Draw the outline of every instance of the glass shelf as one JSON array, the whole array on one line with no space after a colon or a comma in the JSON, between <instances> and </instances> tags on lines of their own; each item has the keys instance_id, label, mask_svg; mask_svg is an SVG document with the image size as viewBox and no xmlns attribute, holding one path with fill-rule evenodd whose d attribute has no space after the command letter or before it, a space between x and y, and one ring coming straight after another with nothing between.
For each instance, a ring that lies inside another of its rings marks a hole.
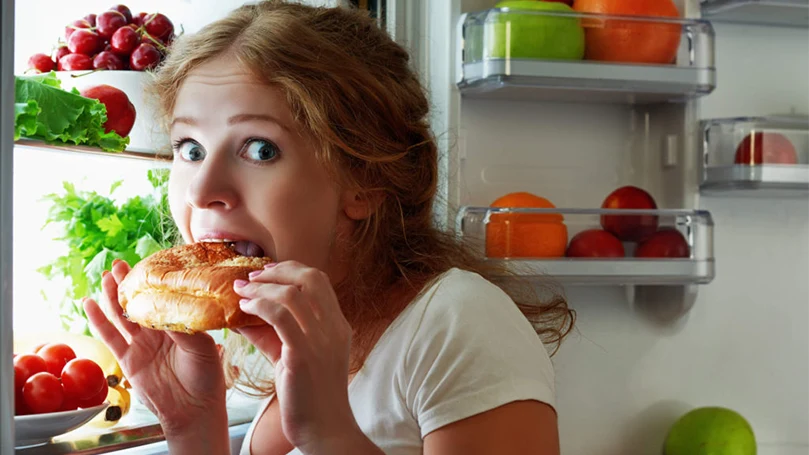
<instances>
[{"instance_id":1,"label":"glass shelf","mask_svg":"<svg viewBox=\"0 0 809 455\"><path fill-rule=\"evenodd\" d=\"M703 155L700 186L703 193L738 192L750 192L755 189L763 195L800 196L809 195L809 117L795 116L771 116L767 117L752 117L713 119L701 121Z\"/></svg>"},{"instance_id":2,"label":"glass shelf","mask_svg":"<svg viewBox=\"0 0 809 455\"><path fill-rule=\"evenodd\" d=\"M671 210L570 209L555 208L547 209L464 207L457 217L457 232L461 240L490 261L499 264L524 277L536 278L547 277L560 283L582 285L669 285L706 284L712 281L715 275L713 251L713 220L707 211ZM620 241L602 228L602 224L616 234L622 229L642 227L643 235L634 241Z\"/></svg>"},{"instance_id":3,"label":"glass shelf","mask_svg":"<svg viewBox=\"0 0 809 455\"><path fill-rule=\"evenodd\" d=\"M809 2L805 0L702 0L701 9L703 18L717 22L725 22L803 28L809 27Z\"/></svg>"},{"instance_id":4,"label":"glass shelf","mask_svg":"<svg viewBox=\"0 0 809 455\"><path fill-rule=\"evenodd\" d=\"M172 162L172 156L167 154L157 153L152 150L148 150L133 148L129 148L122 152L108 152L96 147L80 146L66 144L62 145L56 144L51 144L41 141L22 138L14 142L14 148L58 151L68 153L78 153L114 157L154 161L159 162Z\"/></svg>"},{"instance_id":5,"label":"glass shelf","mask_svg":"<svg viewBox=\"0 0 809 455\"><path fill-rule=\"evenodd\" d=\"M463 96L472 97L551 101L621 103L636 104L683 101L708 94L716 87L714 60L714 33L710 22L700 20L601 15L549 10L515 10L507 8L495 8L476 13L462 14L458 26L458 54L456 83Z\"/></svg>"}]
</instances>

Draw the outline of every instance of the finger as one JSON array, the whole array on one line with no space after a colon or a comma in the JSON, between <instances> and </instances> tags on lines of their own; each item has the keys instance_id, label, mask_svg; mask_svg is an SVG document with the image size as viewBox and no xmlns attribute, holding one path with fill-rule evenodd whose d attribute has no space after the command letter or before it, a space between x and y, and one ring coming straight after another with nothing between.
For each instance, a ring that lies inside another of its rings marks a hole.
<instances>
[{"instance_id":1,"label":"finger","mask_svg":"<svg viewBox=\"0 0 809 455\"><path fill-rule=\"evenodd\" d=\"M282 343L276 331L272 326L266 325L260 326L250 326L239 329L239 333L243 336L253 345L267 357L273 365L280 359L282 347Z\"/></svg>"},{"instance_id":2,"label":"finger","mask_svg":"<svg viewBox=\"0 0 809 455\"><path fill-rule=\"evenodd\" d=\"M120 284L131 269L129 265L124 261L119 259L115 259L112 264L111 271L115 280L117 284Z\"/></svg>"},{"instance_id":3,"label":"finger","mask_svg":"<svg viewBox=\"0 0 809 455\"><path fill-rule=\"evenodd\" d=\"M83 307L90 323L96 330L104 343L119 361L125 354L129 346L127 342L118 330L108 319L97 303L92 299L84 299Z\"/></svg>"},{"instance_id":4,"label":"finger","mask_svg":"<svg viewBox=\"0 0 809 455\"><path fill-rule=\"evenodd\" d=\"M295 286L305 295L312 306L315 316L319 319L326 317L330 318L343 315L338 300L328 275L320 270L306 266L294 261L286 261L274 265L270 264L263 270L251 277L251 281L283 284Z\"/></svg>"},{"instance_id":5,"label":"finger","mask_svg":"<svg viewBox=\"0 0 809 455\"><path fill-rule=\"evenodd\" d=\"M118 296L118 285L112 273L105 271L102 277L102 304L107 316L124 336L135 337L141 330L139 325L128 320L123 315L123 310L119 303Z\"/></svg>"},{"instance_id":6,"label":"finger","mask_svg":"<svg viewBox=\"0 0 809 455\"><path fill-rule=\"evenodd\" d=\"M256 282L244 284L243 282L237 281L234 285L234 290L240 295L248 299L260 299L264 301L280 304L288 308L303 331L309 333L320 328L313 311L312 305L308 302L298 287L291 285L283 285L272 283L264 283Z\"/></svg>"},{"instance_id":7,"label":"finger","mask_svg":"<svg viewBox=\"0 0 809 455\"><path fill-rule=\"evenodd\" d=\"M281 342L289 348L297 350L306 349L306 336L289 308L282 304L260 298L256 299L243 299L240 303L241 309L246 313L256 315L271 325ZM242 332L246 329L242 327Z\"/></svg>"},{"instance_id":8,"label":"finger","mask_svg":"<svg viewBox=\"0 0 809 455\"><path fill-rule=\"evenodd\" d=\"M212 356L217 359L219 358L219 353L214 339L207 332L198 332L193 334L189 334L181 332L166 331L167 335L176 343L178 347L188 352L204 356Z\"/></svg>"}]
</instances>

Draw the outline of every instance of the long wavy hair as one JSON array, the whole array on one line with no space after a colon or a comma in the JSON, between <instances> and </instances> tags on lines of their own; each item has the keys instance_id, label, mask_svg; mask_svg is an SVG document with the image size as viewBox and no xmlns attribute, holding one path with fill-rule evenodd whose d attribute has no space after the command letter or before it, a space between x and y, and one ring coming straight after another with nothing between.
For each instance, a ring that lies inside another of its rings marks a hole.
<instances>
[{"instance_id":1,"label":"long wavy hair","mask_svg":"<svg viewBox=\"0 0 809 455\"><path fill-rule=\"evenodd\" d=\"M353 235L352 266L347 278L335 286L342 309L353 329L351 372L357 371L384 330L428 283L453 267L475 272L495 283L506 291L546 344L557 346L572 328L576 316L560 291L547 284L541 300L538 289L466 247L451 233L436 228L434 212L439 174L437 144L428 122L429 102L424 88L410 65L408 52L389 37L366 12L348 8L322 8L278 1L266 1L241 7L194 34L177 39L163 64L157 69L150 91L157 97L164 119L168 119L173 111L178 91L190 72L208 60L228 51L260 80L282 91L300 130L315 139L317 158L342 187L358 189L379 203L369 218L358 222ZM272 381L247 380L250 389L261 394L272 393ZM394 289L407 291L408 299L384 299Z\"/></svg>"}]
</instances>

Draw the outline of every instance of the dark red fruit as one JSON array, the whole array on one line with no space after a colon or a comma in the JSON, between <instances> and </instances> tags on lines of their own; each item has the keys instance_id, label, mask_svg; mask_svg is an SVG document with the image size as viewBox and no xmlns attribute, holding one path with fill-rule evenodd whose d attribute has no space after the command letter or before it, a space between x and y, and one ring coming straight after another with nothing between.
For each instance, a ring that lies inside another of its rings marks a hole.
<instances>
[{"instance_id":1,"label":"dark red fruit","mask_svg":"<svg viewBox=\"0 0 809 455\"><path fill-rule=\"evenodd\" d=\"M160 61L161 55L157 48L153 45L148 43L141 43L132 53L130 57L130 69L138 71L142 71L155 68Z\"/></svg>"},{"instance_id":2,"label":"dark red fruit","mask_svg":"<svg viewBox=\"0 0 809 455\"><path fill-rule=\"evenodd\" d=\"M109 393L109 387L103 387L98 393L87 399L78 401L77 405L81 408L85 409L100 405L105 401L107 396Z\"/></svg>"},{"instance_id":3,"label":"dark red fruit","mask_svg":"<svg viewBox=\"0 0 809 455\"><path fill-rule=\"evenodd\" d=\"M128 135L134 124L136 116L136 112L134 106L130 101L127 95L119 89L111 86L103 84L86 88L79 92L82 96L99 100L106 107L107 115L107 121L103 124L106 132L114 131L124 137Z\"/></svg>"},{"instance_id":4,"label":"dark red fruit","mask_svg":"<svg viewBox=\"0 0 809 455\"><path fill-rule=\"evenodd\" d=\"M626 256L622 243L613 235L601 229L591 229L580 232L572 238L566 252L566 257L599 257L618 258Z\"/></svg>"},{"instance_id":5,"label":"dark red fruit","mask_svg":"<svg viewBox=\"0 0 809 455\"><path fill-rule=\"evenodd\" d=\"M66 55L70 54L70 51L67 46L63 44L58 47L54 55L54 61L58 63L60 59Z\"/></svg>"},{"instance_id":6,"label":"dark red fruit","mask_svg":"<svg viewBox=\"0 0 809 455\"><path fill-rule=\"evenodd\" d=\"M78 54L83 54L89 56L93 55L101 49L102 40L98 34L92 31L84 29L78 29L73 32L68 40L68 47L71 53Z\"/></svg>"},{"instance_id":7,"label":"dark red fruit","mask_svg":"<svg viewBox=\"0 0 809 455\"><path fill-rule=\"evenodd\" d=\"M129 23L126 18L122 13L112 10L101 13L97 18L97 30L99 35L106 39L110 39L115 32L120 28L125 26Z\"/></svg>"},{"instance_id":8,"label":"dark red fruit","mask_svg":"<svg viewBox=\"0 0 809 455\"><path fill-rule=\"evenodd\" d=\"M110 8L110 10L118 11L119 12L124 15L127 21L127 23L131 23L133 19L133 17L130 9L126 6L122 4L118 4Z\"/></svg>"},{"instance_id":9,"label":"dark red fruit","mask_svg":"<svg viewBox=\"0 0 809 455\"><path fill-rule=\"evenodd\" d=\"M29 69L33 69L38 71L42 73L50 72L54 69L56 64L49 56L42 53L38 53L31 56L28 61L28 65Z\"/></svg>"},{"instance_id":10,"label":"dark red fruit","mask_svg":"<svg viewBox=\"0 0 809 455\"><path fill-rule=\"evenodd\" d=\"M161 40L167 39L174 31L173 23L164 15L160 13L155 13L149 15L144 18L144 25L147 33Z\"/></svg>"},{"instance_id":11,"label":"dark red fruit","mask_svg":"<svg viewBox=\"0 0 809 455\"><path fill-rule=\"evenodd\" d=\"M103 51L95 56L93 60L93 68L100 70L123 70L124 68L123 61L117 55L110 51Z\"/></svg>"},{"instance_id":12,"label":"dark red fruit","mask_svg":"<svg viewBox=\"0 0 809 455\"><path fill-rule=\"evenodd\" d=\"M86 19L79 19L75 20L66 26L65 31L65 39L68 40L74 31L78 29L89 29L93 27Z\"/></svg>"},{"instance_id":13,"label":"dark red fruit","mask_svg":"<svg viewBox=\"0 0 809 455\"><path fill-rule=\"evenodd\" d=\"M688 258L690 254L690 249L686 240L680 232L671 228L665 228L655 233L650 237L639 245L635 251L635 257L644 258Z\"/></svg>"},{"instance_id":14,"label":"dark red fruit","mask_svg":"<svg viewBox=\"0 0 809 455\"><path fill-rule=\"evenodd\" d=\"M110 42L111 46L111 50L117 54L127 56L131 54L140 43L140 37L136 31L128 25L127 27L123 27L117 30L113 35Z\"/></svg>"},{"instance_id":15,"label":"dark red fruit","mask_svg":"<svg viewBox=\"0 0 809 455\"><path fill-rule=\"evenodd\" d=\"M84 17L84 20L88 21L91 25L93 27L97 26L96 25L96 23L97 15L92 13Z\"/></svg>"},{"instance_id":16,"label":"dark red fruit","mask_svg":"<svg viewBox=\"0 0 809 455\"><path fill-rule=\"evenodd\" d=\"M144 21L144 18L149 14L144 12L140 12L137 16L133 16L132 21L132 23L139 27L143 25Z\"/></svg>"},{"instance_id":17,"label":"dark red fruit","mask_svg":"<svg viewBox=\"0 0 809 455\"><path fill-rule=\"evenodd\" d=\"M93 70L93 61L88 55L71 53L61 58L58 63L57 67L58 71L72 71Z\"/></svg>"}]
</instances>

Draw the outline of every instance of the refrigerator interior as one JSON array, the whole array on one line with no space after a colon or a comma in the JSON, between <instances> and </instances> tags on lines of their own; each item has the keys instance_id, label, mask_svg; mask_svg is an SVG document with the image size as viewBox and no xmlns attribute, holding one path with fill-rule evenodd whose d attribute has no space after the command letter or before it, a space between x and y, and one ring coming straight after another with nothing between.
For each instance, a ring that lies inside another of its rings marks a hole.
<instances>
[{"instance_id":1,"label":"refrigerator interior","mask_svg":"<svg viewBox=\"0 0 809 455\"><path fill-rule=\"evenodd\" d=\"M715 24L716 88L712 93L686 103L608 104L577 99L570 102L515 99L501 95L469 96L459 92L459 22L461 15L493 8L495 2L483 0L456 0L429 6L427 33L430 48L428 81L436 109L433 124L448 155L443 168L446 176L447 224L457 229L454 209L465 206L487 206L500 196L513 191L529 191L565 208L598 208L608 193L621 185L637 185L652 193L661 208L705 209L713 216L716 277L709 285L661 288L636 288L634 293L650 291L646 300L632 299L631 286L565 286L569 303L578 313L577 327L554 358L562 454L659 454L667 432L677 418L693 407L719 405L737 410L752 423L761 454L804 454L807 449L809 361L809 286L809 208L805 191L800 197L760 196L753 192L706 197L699 194L699 164L702 157L699 121L707 118L809 113L809 38L806 27ZM695 1L677 2L686 17L699 18L701 5ZM664 321L648 317L669 312L681 315Z\"/></svg>"}]
</instances>

